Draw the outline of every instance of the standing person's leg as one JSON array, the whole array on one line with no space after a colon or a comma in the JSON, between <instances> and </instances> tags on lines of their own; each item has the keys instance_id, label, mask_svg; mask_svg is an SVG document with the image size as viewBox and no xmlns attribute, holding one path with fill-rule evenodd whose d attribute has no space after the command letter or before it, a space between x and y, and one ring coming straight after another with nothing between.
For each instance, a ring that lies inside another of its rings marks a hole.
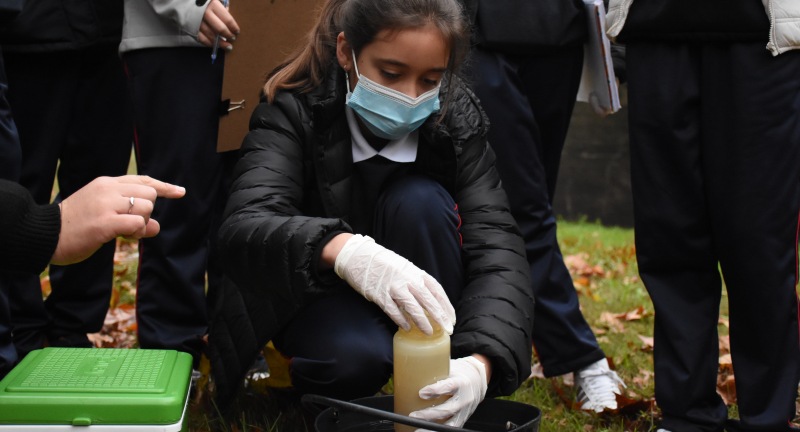
<instances>
[{"instance_id":1,"label":"standing person's leg","mask_svg":"<svg viewBox=\"0 0 800 432\"><path fill-rule=\"evenodd\" d=\"M721 288L706 191L708 181L702 168L700 117L699 61L696 51L681 45L636 43L627 46L632 184L637 254L640 275L651 297L655 309L654 354L656 400L663 414L662 427L675 431L720 431L727 416L727 410L716 390L718 363L718 339L717 328Z\"/></svg>"},{"instance_id":2,"label":"standing person's leg","mask_svg":"<svg viewBox=\"0 0 800 432\"><path fill-rule=\"evenodd\" d=\"M72 108L80 72L78 59L68 53L21 53L4 51L4 62L9 84L8 98L19 134L22 151L22 167L19 182L28 189L38 204L50 203L58 160L62 153L69 126L77 114ZM14 336L14 343L21 358L31 350L43 347L50 318L44 307L38 275L4 275L2 283L8 289Z\"/></svg>"},{"instance_id":3,"label":"standing person's leg","mask_svg":"<svg viewBox=\"0 0 800 432\"><path fill-rule=\"evenodd\" d=\"M8 86L4 68L2 51L0 49L0 178L18 182L21 168L21 152L19 138L6 96ZM12 324L10 312L8 284L2 282L2 276L0 276L0 380L12 369L18 359L16 351L11 338Z\"/></svg>"},{"instance_id":4,"label":"standing person's leg","mask_svg":"<svg viewBox=\"0 0 800 432\"><path fill-rule=\"evenodd\" d=\"M8 83L4 66L2 49L0 47L0 178L17 182L20 178L22 160L20 142L16 126L6 95L8 88Z\"/></svg>"},{"instance_id":5,"label":"standing person's leg","mask_svg":"<svg viewBox=\"0 0 800 432\"><path fill-rule=\"evenodd\" d=\"M207 315L205 297L206 270L209 251L209 238L217 232L212 223L215 212L221 211L219 197L225 194L222 159L216 150L222 80L223 61L211 64L207 49L189 48L135 50L124 55L133 102L136 131L135 149L139 172L186 188L186 194L181 200L158 200L152 215L162 224L159 236L139 241L140 260L137 302L138 336L141 347L175 349L191 353L198 362L204 345L202 339L207 331Z\"/></svg>"},{"instance_id":6,"label":"standing person's leg","mask_svg":"<svg viewBox=\"0 0 800 432\"><path fill-rule=\"evenodd\" d=\"M518 72L522 89L530 106L539 129L540 140L535 144L539 150L541 163L544 169L548 195L550 204L553 202L563 149L571 120L583 68L584 51L582 45L575 47L565 47L550 53L543 53L529 57L516 57L515 61L521 66Z\"/></svg>"},{"instance_id":7,"label":"standing person's leg","mask_svg":"<svg viewBox=\"0 0 800 432\"><path fill-rule=\"evenodd\" d=\"M762 43L705 46L703 61L703 127L705 148L702 157L708 175L706 187L714 239L728 293L731 351L736 379L738 411L742 430L786 430L796 411L797 383L800 378L800 347L798 331L798 301L796 293L798 215L800 211L800 60L800 52L790 52L773 58Z\"/></svg>"},{"instance_id":8,"label":"standing person's leg","mask_svg":"<svg viewBox=\"0 0 800 432\"><path fill-rule=\"evenodd\" d=\"M508 196L512 213L519 226L526 244L527 259L530 264L534 295L536 299L533 343L546 376L554 376L575 371L605 357L582 314L572 280L565 265L557 242L555 217L552 212L551 199L544 161L545 147L561 148L564 141L551 145L542 141L542 123L534 115L532 102L528 96L534 84L521 80L521 66L502 55L478 49L473 52L473 86L490 120L489 142L497 155L497 168ZM580 74L580 62L566 55L562 62L538 64L532 60L523 67L526 74L538 67L550 70L553 76L563 79L565 72L562 63L579 63L565 69ZM574 98L571 85L564 85L564 94L549 101L537 101L536 106L548 102L557 107L552 111L563 113L570 111ZM550 131L548 137L565 135L565 131ZM552 79L544 80L540 85L551 85ZM549 163L553 160L552 151L548 149ZM536 72L538 80L545 72ZM565 126L563 119L559 124Z\"/></svg>"},{"instance_id":9,"label":"standing person's leg","mask_svg":"<svg viewBox=\"0 0 800 432\"><path fill-rule=\"evenodd\" d=\"M58 172L59 198L64 199L99 176L117 176L125 174L131 157L132 141L132 123L129 98L122 65L115 45L79 51L73 55L80 59L80 70L71 109L76 114L72 119L61 156ZM108 309L112 289L113 273L113 259L116 243L112 241L103 246L89 258L79 263L68 266L50 266L50 275L53 291L44 303L53 321L47 335L51 346L92 346L85 334L100 332Z\"/></svg>"},{"instance_id":10,"label":"standing person's leg","mask_svg":"<svg viewBox=\"0 0 800 432\"><path fill-rule=\"evenodd\" d=\"M18 360L17 352L13 343L12 336L11 318L8 293L5 291L8 286L0 284L0 379L2 379L14 366Z\"/></svg>"}]
</instances>

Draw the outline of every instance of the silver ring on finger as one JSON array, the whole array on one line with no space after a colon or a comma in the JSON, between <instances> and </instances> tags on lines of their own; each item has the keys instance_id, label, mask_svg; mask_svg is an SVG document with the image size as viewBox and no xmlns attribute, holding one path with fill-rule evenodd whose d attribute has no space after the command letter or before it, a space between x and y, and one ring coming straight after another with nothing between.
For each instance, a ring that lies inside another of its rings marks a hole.
<instances>
[{"instance_id":1,"label":"silver ring on finger","mask_svg":"<svg viewBox=\"0 0 800 432\"><path fill-rule=\"evenodd\" d=\"M135 197L131 196L130 198L129 196L129 207L127 213L130 214L131 214L135 203Z\"/></svg>"}]
</instances>

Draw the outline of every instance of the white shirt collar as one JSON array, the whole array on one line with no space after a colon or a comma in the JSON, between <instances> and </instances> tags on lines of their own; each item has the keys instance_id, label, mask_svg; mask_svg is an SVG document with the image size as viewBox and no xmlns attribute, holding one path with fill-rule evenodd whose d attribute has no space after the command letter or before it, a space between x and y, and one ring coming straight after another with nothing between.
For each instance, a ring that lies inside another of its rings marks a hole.
<instances>
[{"instance_id":1,"label":"white shirt collar","mask_svg":"<svg viewBox=\"0 0 800 432\"><path fill-rule=\"evenodd\" d=\"M401 163L414 162L416 158L418 143L418 131L415 131L397 140L392 140L378 152L368 143L361 132L360 128L356 119L356 115L350 107L345 107L348 124L351 134L353 161L355 163L368 159L376 155L379 155L392 161Z\"/></svg>"}]
</instances>

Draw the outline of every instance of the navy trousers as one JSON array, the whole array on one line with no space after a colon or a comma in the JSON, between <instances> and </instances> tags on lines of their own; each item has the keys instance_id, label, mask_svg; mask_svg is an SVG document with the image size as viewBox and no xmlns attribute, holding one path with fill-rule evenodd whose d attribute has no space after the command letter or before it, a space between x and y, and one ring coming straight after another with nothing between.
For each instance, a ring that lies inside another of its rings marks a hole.
<instances>
[{"instance_id":1,"label":"navy trousers","mask_svg":"<svg viewBox=\"0 0 800 432\"><path fill-rule=\"evenodd\" d=\"M627 52L632 178L637 256L641 276L655 307L655 395L664 417L662 427L678 431L721 431L728 411L715 390L718 367L718 319L722 288L720 270L724 278L729 309L731 351L735 375L741 430L783 431L794 416L800 363L796 285L798 216L800 205L800 52L792 51L773 58L762 43L669 44L630 43Z\"/></svg>"},{"instance_id":2,"label":"navy trousers","mask_svg":"<svg viewBox=\"0 0 800 432\"><path fill-rule=\"evenodd\" d=\"M473 87L490 121L488 139L497 156L497 167L510 203L511 211L521 230L531 271L533 293L536 300L533 344L546 376L556 376L577 370L605 357L591 329L583 317L571 277L565 265L557 240L557 228L552 206L561 154L574 105L583 62L583 49L579 47L522 57L511 56L479 49L473 51L471 76Z\"/></svg>"},{"instance_id":3,"label":"navy trousers","mask_svg":"<svg viewBox=\"0 0 800 432\"><path fill-rule=\"evenodd\" d=\"M51 201L54 178L58 180L59 194L56 200L68 196L98 176L117 176L125 173L130 159L132 131L124 73L114 45L74 51L37 53L4 52L5 66L9 84L8 98L19 133L22 150L21 184L30 190L37 203L44 204ZM100 332L108 308L111 291L115 242L111 241L83 263L67 266L50 266L52 293L43 304L38 275L2 275L2 283L9 291L15 344L21 357L30 350L42 347L46 337L51 345L89 345L86 333Z\"/></svg>"},{"instance_id":4,"label":"navy trousers","mask_svg":"<svg viewBox=\"0 0 800 432\"><path fill-rule=\"evenodd\" d=\"M273 341L277 349L290 358L290 374L294 388L301 393L314 393L346 400L374 395L388 380L392 373L392 340L397 327L377 305L368 301L349 286L343 286L342 290L308 305L289 323ZM373 232L376 242L406 258L433 276L441 283L452 303L457 302L463 286L464 272L461 259L458 212L454 201L441 185L428 178L411 176L397 180L383 192L378 201Z\"/></svg>"},{"instance_id":5,"label":"navy trousers","mask_svg":"<svg viewBox=\"0 0 800 432\"><path fill-rule=\"evenodd\" d=\"M228 190L227 172L236 152L221 154L216 152L224 60L211 64L209 48L166 48L133 51L122 55L127 68L129 88L133 100L136 136L135 151L139 172L186 188L186 195L179 200L157 200L152 216L161 223L159 236L139 241L140 258L137 297L138 340L141 347L175 349L192 354L197 362L204 347L203 338L207 332L208 320L205 297L206 285L218 283L221 273L213 254L215 240Z\"/></svg>"}]
</instances>

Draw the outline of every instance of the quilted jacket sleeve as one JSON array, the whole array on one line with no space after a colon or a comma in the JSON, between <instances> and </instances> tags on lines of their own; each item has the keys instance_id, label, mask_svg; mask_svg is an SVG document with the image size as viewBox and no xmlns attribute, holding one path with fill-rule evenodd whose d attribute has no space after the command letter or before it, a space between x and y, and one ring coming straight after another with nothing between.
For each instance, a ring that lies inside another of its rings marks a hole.
<instances>
[{"instance_id":1,"label":"quilted jacket sleeve","mask_svg":"<svg viewBox=\"0 0 800 432\"><path fill-rule=\"evenodd\" d=\"M219 235L221 254L226 275L250 298L264 303L265 310L272 309L278 313L277 322L279 326L295 313L310 295L331 289L314 276L313 264L317 247L322 239L334 231L351 231L340 219L306 216L300 210L304 199L306 160L311 145L304 127L309 122L303 109L289 93L279 94L273 104L262 103L254 112L251 118L250 131L243 143L241 158L236 165L233 184Z\"/></svg>"},{"instance_id":2,"label":"quilted jacket sleeve","mask_svg":"<svg viewBox=\"0 0 800 432\"><path fill-rule=\"evenodd\" d=\"M531 355L531 338L534 300L523 242L516 224L509 211L507 199L494 165L495 157L486 140L485 133L473 134L461 146L456 196L462 223L463 249L467 284L456 307L457 323L451 342L454 357L478 353L488 356L493 364L492 378L488 391L488 395L509 395L530 375ZM475 106L473 110L465 112L474 117L452 123L472 127L479 125L485 129L487 121L470 91L457 96L459 105ZM451 130L451 135L458 136L463 134Z\"/></svg>"}]
</instances>

